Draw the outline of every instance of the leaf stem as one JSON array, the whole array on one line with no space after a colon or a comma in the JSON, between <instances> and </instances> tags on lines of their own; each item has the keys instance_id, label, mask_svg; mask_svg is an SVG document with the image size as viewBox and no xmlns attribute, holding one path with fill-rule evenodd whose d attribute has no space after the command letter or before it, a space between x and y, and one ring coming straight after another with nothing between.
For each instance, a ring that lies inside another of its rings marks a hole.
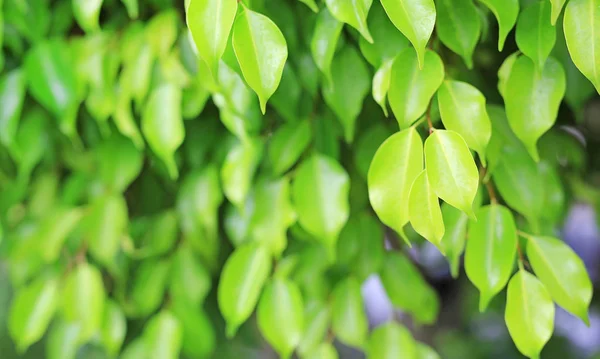
<instances>
[{"instance_id":1,"label":"leaf stem","mask_svg":"<svg viewBox=\"0 0 600 359\"><path fill-rule=\"evenodd\" d=\"M490 200L492 204L496 204L498 202L494 187L493 186L491 182L491 180L485 181L484 180L486 176L487 172L487 169L483 167L480 167L480 174L481 182L485 184Z\"/></svg>"},{"instance_id":2,"label":"leaf stem","mask_svg":"<svg viewBox=\"0 0 600 359\"><path fill-rule=\"evenodd\" d=\"M428 125L429 130L429 134L433 133L434 129L433 124L431 118L431 113L432 101L430 101L426 112L426 117Z\"/></svg>"}]
</instances>

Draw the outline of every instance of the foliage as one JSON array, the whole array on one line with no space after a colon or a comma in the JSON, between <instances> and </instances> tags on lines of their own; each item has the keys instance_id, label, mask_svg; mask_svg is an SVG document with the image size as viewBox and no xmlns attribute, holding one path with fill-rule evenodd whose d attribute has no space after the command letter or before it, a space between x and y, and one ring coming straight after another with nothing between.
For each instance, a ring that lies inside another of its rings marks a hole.
<instances>
[{"instance_id":1,"label":"foliage","mask_svg":"<svg viewBox=\"0 0 600 359\"><path fill-rule=\"evenodd\" d=\"M14 293L7 322L10 335L20 354L44 337L47 358L74 358L79 348L92 345L110 358L237 357L225 343L240 333L254 312L261 335L282 358L337 358L332 339L363 350L369 358L434 358L438 355L393 321L370 331L361 293L361 281L378 273L393 304L424 326L435 322L440 310L439 296L404 249L428 241L447 257L454 277L459 277L463 251L466 276L480 292L480 312L507 287L505 322L519 352L536 359L553 332L555 303L587 323L593 287L581 259L557 235L569 203L581 199L600 205L600 192L589 185L584 148L558 125L581 120L585 104L600 88L600 0L364 0L241 0L0 0L0 106L0 256L6 264Z\"/></svg>"}]
</instances>

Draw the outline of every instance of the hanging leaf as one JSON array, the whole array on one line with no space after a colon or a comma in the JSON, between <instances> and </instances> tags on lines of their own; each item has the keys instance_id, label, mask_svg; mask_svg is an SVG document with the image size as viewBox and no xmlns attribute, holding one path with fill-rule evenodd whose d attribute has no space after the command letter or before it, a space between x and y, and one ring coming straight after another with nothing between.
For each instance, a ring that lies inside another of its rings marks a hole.
<instances>
[{"instance_id":1,"label":"hanging leaf","mask_svg":"<svg viewBox=\"0 0 600 359\"><path fill-rule=\"evenodd\" d=\"M323 342L328 331L331 317L330 309L325 303L319 300L313 300L305 304L304 313L304 325L305 329L301 340L298 346L297 350L301 358L307 357L309 353L318 352L319 344Z\"/></svg>"},{"instance_id":2,"label":"hanging leaf","mask_svg":"<svg viewBox=\"0 0 600 359\"><path fill-rule=\"evenodd\" d=\"M115 356L119 353L125 339L127 328L127 322L124 314L120 306L115 302L109 299L105 304L102 324L101 329L101 337L103 346L108 353Z\"/></svg>"},{"instance_id":3,"label":"hanging leaf","mask_svg":"<svg viewBox=\"0 0 600 359\"><path fill-rule=\"evenodd\" d=\"M330 158L319 154L315 154L304 161L297 169L292 186L292 199L297 212L300 225L310 233L319 239L333 252L338 236L349 216L349 205L348 200L350 185L349 177L345 171L337 162Z\"/></svg>"},{"instance_id":4,"label":"hanging leaf","mask_svg":"<svg viewBox=\"0 0 600 359\"><path fill-rule=\"evenodd\" d=\"M172 297L189 303L196 307L200 306L208 294L212 286L210 274L196 256L190 246L184 243L180 245L173 258L170 276L169 293Z\"/></svg>"},{"instance_id":5,"label":"hanging leaf","mask_svg":"<svg viewBox=\"0 0 600 359\"><path fill-rule=\"evenodd\" d=\"M367 339L368 329L368 320L365 311L359 282L355 279L350 277L336 284L332 294L333 298L332 307L332 320L331 327L333 332L340 341L347 345L355 347L362 347Z\"/></svg>"},{"instance_id":6,"label":"hanging leaf","mask_svg":"<svg viewBox=\"0 0 600 359\"><path fill-rule=\"evenodd\" d=\"M263 145L261 141L257 139L247 143L236 143L229 151L221 169L221 179L224 193L228 200L232 202L237 207L242 209L247 196L257 167L261 158L263 149Z\"/></svg>"},{"instance_id":7,"label":"hanging leaf","mask_svg":"<svg viewBox=\"0 0 600 359\"><path fill-rule=\"evenodd\" d=\"M180 19L179 15L175 9L170 9L161 12L151 18L147 23L145 29L145 37L151 48L153 53L160 58L164 58L169 55L172 48L177 38ZM160 33L160 37L156 35Z\"/></svg>"},{"instance_id":8,"label":"hanging leaf","mask_svg":"<svg viewBox=\"0 0 600 359\"><path fill-rule=\"evenodd\" d=\"M551 20L551 24L554 26L556 24L557 20L560 15L562 8L567 0L550 0L550 1L552 5Z\"/></svg>"},{"instance_id":9,"label":"hanging leaf","mask_svg":"<svg viewBox=\"0 0 600 359\"><path fill-rule=\"evenodd\" d=\"M420 359L440 359L440 358L439 354L432 349L432 348L422 343L418 342L417 343L417 358Z\"/></svg>"},{"instance_id":10,"label":"hanging leaf","mask_svg":"<svg viewBox=\"0 0 600 359\"><path fill-rule=\"evenodd\" d=\"M469 237L466 245L465 256L465 270L469 280L480 290L480 297L479 308L480 312L485 311L492 298L501 291L509 280L513 270L517 247L517 230L512 213L504 206L493 203L483 207L477 211L477 222L470 220L468 229Z\"/></svg>"},{"instance_id":11,"label":"hanging leaf","mask_svg":"<svg viewBox=\"0 0 600 359\"><path fill-rule=\"evenodd\" d=\"M271 261L267 250L259 246L253 244L249 244L238 248L229 257L226 262L222 272L218 288L218 301L220 310L227 324L226 335L230 338L234 336L240 326L247 320L254 310L258 301L259 296L271 270Z\"/></svg>"},{"instance_id":12,"label":"hanging leaf","mask_svg":"<svg viewBox=\"0 0 600 359\"><path fill-rule=\"evenodd\" d=\"M283 125L274 133L268 147L268 155L273 169L273 173L277 176L282 175L294 165L308 146L312 138L311 127L309 121L303 120L303 121Z\"/></svg>"},{"instance_id":13,"label":"hanging leaf","mask_svg":"<svg viewBox=\"0 0 600 359\"><path fill-rule=\"evenodd\" d=\"M522 11L517 22L516 35L516 41L520 50L533 61L538 68L542 69L555 44L556 36L556 30L551 22L551 4L545 1L540 2L536 2Z\"/></svg>"},{"instance_id":14,"label":"hanging leaf","mask_svg":"<svg viewBox=\"0 0 600 359\"><path fill-rule=\"evenodd\" d=\"M145 343L149 359L175 359L179 358L182 343L183 329L177 318L171 312L163 310L151 318L146 325L143 335L143 339Z\"/></svg>"},{"instance_id":15,"label":"hanging leaf","mask_svg":"<svg viewBox=\"0 0 600 359\"><path fill-rule=\"evenodd\" d=\"M185 135L185 130L181 113L181 90L174 85L170 84L163 84L152 91L150 95L143 113L142 120L142 131L150 147L165 164L168 170L170 176L174 179L178 177L178 169L175 161L174 154L177 149L183 142Z\"/></svg>"},{"instance_id":16,"label":"hanging leaf","mask_svg":"<svg viewBox=\"0 0 600 359\"><path fill-rule=\"evenodd\" d=\"M347 143L351 143L354 140L356 121L362 109L363 102L370 89L370 77L368 69L359 52L353 47L347 46L338 53L333 62L332 75L332 83L324 85L322 93L325 101L337 116L341 123L344 130L344 137Z\"/></svg>"},{"instance_id":17,"label":"hanging leaf","mask_svg":"<svg viewBox=\"0 0 600 359\"><path fill-rule=\"evenodd\" d=\"M463 211L471 218L475 218L472 205L477 192L479 181L478 171L474 161L463 138L457 132L445 130L436 130L425 140L425 166L430 185L436 195L449 204Z\"/></svg>"},{"instance_id":18,"label":"hanging leaf","mask_svg":"<svg viewBox=\"0 0 600 359\"><path fill-rule=\"evenodd\" d=\"M426 112L431 99L442 83L444 79L444 66L440 58L435 52L428 50L424 52L424 59L420 69L412 49L409 48L402 51L396 58L392 66L388 96L390 105L401 129L404 129L410 126Z\"/></svg>"},{"instance_id":19,"label":"hanging leaf","mask_svg":"<svg viewBox=\"0 0 600 359\"><path fill-rule=\"evenodd\" d=\"M513 66L517 59L521 55L519 51L512 54L505 59L498 71L498 90L502 97L504 97L507 91L506 89L508 80Z\"/></svg>"},{"instance_id":20,"label":"hanging leaf","mask_svg":"<svg viewBox=\"0 0 600 359\"><path fill-rule=\"evenodd\" d=\"M83 215L81 208L54 208L51 213L45 214L44 218L39 225L37 233L37 241L40 254L46 263L52 263L58 259L69 234L75 229Z\"/></svg>"},{"instance_id":21,"label":"hanging leaf","mask_svg":"<svg viewBox=\"0 0 600 359\"><path fill-rule=\"evenodd\" d=\"M434 26L436 22L436 8L433 0L382 0L381 2L391 21L403 34L412 44L416 52L420 70L425 66L426 61L425 56L426 51L425 49L433 31Z\"/></svg>"},{"instance_id":22,"label":"hanging leaf","mask_svg":"<svg viewBox=\"0 0 600 359\"><path fill-rule=\"evenodd\" d=\"M54 322L54 323L48 333L46 341L46 358L51 359L75 359L80 345L78 340L79 336L80 328L78 324L68 323L62 320Z\"/></svg>"},{"instance_id":23,"label":"hanging leaf","mask_svg":"<svg viewBox=\"0 0 600 359\"><path fill-rule=\"evenodd\" d=\"M81 28L86 32L93 32L99 30L99 20L100 12L103 0L73 0L73 15L75 19Z\"/></svg>"},{"instance_id":24,"label":"hanging leaf","mask_svg":"<svg viewBox=\"0 0 600 359\"><path fill-rule=\"evenodd\" d=\"M262 114L266 112L266 104L279 85L288 53L286 41L283 35L275 23L267 17L244 7L243 11L236 19L233 29L232 43L245 80L248 84L258 95Z\"/></svg>"},{"instance_id":25,"label":"hanging leaf","mask_svg":"<svg viewBox=\"0 0 600 359\"><path fill-rule=\"evenodd\" d=\"M128 16L132 19L137 19L137 18L139 14L139 9L138 0L121 0L121 2L125 5Z\"/></svg>"},{"instance_id":26,"label":"hanging leaf","mask_svg":"<svg viewBox=\"0 0 600 359\"><path fill-rule=\"evenodd\" d=\"M445 228L444 235L440 241L440 245L444 253L450 264L451 273L453 278L458 278L459 272L459 268L461 261L461 256L465 246L467 232L468 216L461 211L445 203L443 203L441 207L442 217Z\"/></svg>"},{"instance_id":27,"label":"hanging leaf","mask_svg":"<svg viewBox=\"0 0 600 359\"><path fill-rule=\"evenodd\" d=\"M111 138L101 144L97 149L98 170L100 178L110 188L112 188L119 192L124 192L127 188L141 172L143 163L143 155L135 146L132 142L127 139L120 136L111 136Z\"/></svg>"},{"instance_id":28,"label":"hanging leaf","mask_svg":"<svg viewBox=\"0 0 600 359\"><path fill-rule=\"evenodd\" d=\"M367 16L373 0L353 0L349 1L341 0L325 0L327 7L333 16L339 21L347 24L357 29L364 38L372 44L373 40L367 25Z\"/></svg>"},{"instance_id":29,"label":"hanging leaf","mask_svg":"<svg viewBox=\"0 0 600 359\"><path fill-rule=\"evenodd\" d=\"M114 259L121 246L122 237L126 234L127 227L129 222L127 205L124 198L120 195L107 195L95 200L92 204L89 212L83 221L83 230L86 236L89 247L90 253L93 257L104 265L110 265Z\"/></svg>"},{"instance_id":30,"label":"hanging leaf","mask_svg":"<svg viewBox=\"0 0 600 359\"><path fill-rule=\"evenodd\" d=\"M330 83L333 81L331 73L331 66L337 46L339 38L342 32L343 24L331 15L327 8L323 8L319 13L316 20L315 26L310 45L312 57L317 67L325 76Z\"/></svg>"},{"instance_id":31,"label":"hanging leaf","mask_svg":"<svg viewBox=\"0 0 600 359\"><path fill-rule=\"evenodd\" d=\"M331 344L326 342L321 344L320 344L318 348L313 352L306 356L304 357L307 359L339 359L339 357L335 347Z\"/></svg>"},{"instance_id":32,"label":"hanging leaf","mask_svg":"<svg viewBox=\"0 0 600 359\"><path fill-rule=\"evenodd\" d=\"M128 313L128 316L139 317L144 317L149 315L159 308L163 300L165 291L167 285L170 268L170 262L166 260L147 259L140 264L133 277L131 288L131 313Z\"/></svg>"},{"instance_id":33,"label":"hanging leaf","mask_svg":"<svg viewBox=\"0 0 600 359\"><path fill-rule=\"evenodd\" d=\"M257 317L258 325L262 334L269 343L282 358L290 358L294 350L302 338L304 328L303 305L302 297L299 289L297 285L287 280L275 278L269 283L265 287L257 309Z\"/></svg>"},{"instance_id":34,"label":"hanging leaf","mask_svg":"<svg viewBox=\"0 0 600 359\"><path fill-rule=\"evenodd\" d=\"M444 235L445 229L438 198L433 191L429 183L427 172L424 169L415 179L411 187L409 197L408 208L409 220L414 230L423 237L432 243L437 247L440 247L440 242Z\"/></svg>"},{"instance_id":35,"label":"hanging leaf","mask_svg":"<svg viewBox=\"0 0 600 359\"><path fill-rule=\"evenodd\" d=\"M337 253L336 260L337 264L346 267L350 272L354 273L359 280L366 280L370 275L378 272L383 262L385 252L384 243L384 236L381 225L372 215L365 213L362 213L351 216L340 235L337 247Z\"/></svg>"},{"instance_id":36,"label":"hanging leaf","mask_svg":"<svg viewBox=\"0 0 600 359\"><path fill-rule=\"evenodd\" d=\"M531 274L521 269L510 281L508 286L505 319L510 335L521 353L533 359L538 358L542 349L551 337L554 327L554 305L551 298L543 284L539 281Z\"/></svg>"},{"instance_id":37,"label":"hanging leaf","mask_svg":"<svg viewBox=\"0 0 600 359\"><path fill-rule=\"evenodd\" d=\"M354 154L354 163L359 173L364 180L368 180L368 172L375 155L377 151L384 141L394 133L387 127L382 124L377 124L362 132L356 144L356 150Z\"/></svg>"},{"instance_id":38,"label":"hanging leaf","mask_svg":"<svg viewBox=\"0 0 600 359\"><path fill-rule=\"evenodd\" d=\"M537 276L557 304L581 319L589 326L588 308L592 298L593 287L583 262L571 248L563 242L555 238L549 237L536 236L527 238L527 256Z\"/></svg>"},{"instance_id":39,"label":"hanging leaf","mask_svg":"<svg viewBox=\"0 0 600 359\"><path fill-rule=\"evenodd\" d=\"M481 23L475 6L472 0L443 0L437 2L437 33L442 43L454 52L460 55L469 69L473 68L473 62L472 58L475 47L479 39L481 30Z\"/></svg>"},{"instance_id":40,"label":"hanging leaf","mask_svg":"<svg viewBox=\"0 0 600 359\"><path fill-rule=\"evenodd\" d=\"M409 331L404 327L392 321L381 325L374 329L369 339L367 349L367 359L394 359L398 358L417 359L417 349L415 341Z\"/></svg>"},{"instance_id":41,"label":"hanging leaf","mask_svg":"<svg viewBox=\"0 0 600 359\"><path fill-rule=\"evenodd\" d=\"M299 105L301 100L302 92L301 84L290 62L285 64L280 85L274 94L271 99L271 103L280 116L289 122L300 122L300 114Z\"/></svg>"},{"instance_id":42,"label":"hanging leaf","mask_svg":"<svg viewBox=\"0 0 600 359\"><path fill-rule=\"evenodd\" d=\"M26 91L26 79L24 71L19 68L5 74L0 80L0 102L3 108L0 112L0 142L6 147L10 147L14 141L17 131Z\"/></svg>"},{"instance_id":43,"label":"hanging leaf","mask_svg":"<svg viewBox=\"0 0 600 359\"><path fill-rule=\"evenodd\" d=\"M379 104L383 111L385 116L388 117L387 102L387 95L390 85L391 76L392 70L393 60L388 60L378 69L373 78L372 91L372 95L375 101Z\"/></svg>"},{"instance_id":44,"label":"hanging leaf","mask_svg":"<svg viewBox=\"0 0 600 359\"><path fill-rule=\"evenodd\" d=\"M319 9L315 1L316 0L298 0L308 6L313 12L317 13L319 10Z\"/></svg>"},{"instance_id":45,"label":"hanging leaf","mask_svg":"<svg viewBox=\"0 0 600 359\"><path fill-rule=\"evenodd\" d=\"M498 21L499 28L498 51L502 51L504 47L504 44L508 34L515 25L516 24L519 12L519 0L478 0L490 9Z\"/></svg>"},{"instance_id":46,"label":"hanging leaf","mask_svg":"<svg viewBox=\"0 0 600 359\"><path fill-rule=\"evenodd\" d=\"M214 327L204 310L184 301L179 300L175 300L171 309L179 321L183 329L182 346L182 353L189 357L210 357L216 346L216 336Z\"/></svg>"}]
</instances>

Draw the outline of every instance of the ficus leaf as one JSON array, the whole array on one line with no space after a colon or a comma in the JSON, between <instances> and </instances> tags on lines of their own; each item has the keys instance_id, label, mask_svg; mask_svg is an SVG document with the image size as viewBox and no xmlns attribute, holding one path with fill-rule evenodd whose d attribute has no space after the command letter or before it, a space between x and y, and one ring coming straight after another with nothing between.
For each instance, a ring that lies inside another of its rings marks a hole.
<instances>
[{"instance_id":1,"label":"ficus leaf","mask_svg":"<svg viewBox=\"0 0 600 359\"><path fill-rule=\"evenodd\" d=\"M506 88L509 77L513 66L517 59L521 55L519 51L513 53L504 60L498 71L498 83L497 88L502 97L504 97L506 92L507 92Z\"/></svg>"},{"instance_id":2,"label":"ficus leaf","mask_svg":"<svg viewBox=\"0 0 600 359\"><path fill-rule=\"evenodd\" d=\"M461 211L445 203L443 203L441 207L442 217L445 228L444 236L442 238L440 242L440 246L449 262L451 273L454 278L457 278L459 274L459 268L461 260L461 256L465 247L467 232L468 216Z\"/></svg>"},{"instance_id":3,"label":"ficus leaf","mask_svg":"<svg viewBox=\"0 0 600 359\"><path fill-rule=\"evenodd\" d=\"M338 264L346 267L350 272L354 273L359 280L365 280L372 274L378 272L383 262L385 252L384 243L384 235L381 225L372 215L365 213L352 215L340 235L337 247L337 255L336 260Z\"/></svg>"},{"instance_id":4,"label":"ficus leaf","mask_svg":"<svg viewBox=\"0 0 600 359\"><path fill-rule=\"evenodd\" d=\"M318 69L325 75L326 79L330 82L332 81L331 70L331 64L333 60L335 51L337 47L338 41L344 24L333 17L327 8L323 8L319 13L317 17L313 34L311 40L310 46L312 57Z\"/></svg>"},{"instance_id":5,"label":"ficus leaf","mask_svg":"<svg viewBox=\"0 0 600 359\"><path fill-rule=\"evenodd\" d=\"M271 270L271 262L269 254L266 249L254 244L249 244L238 248L233 252L227 260L223 269L219 283L218 290L218 300L219 308L227 324L227 328L226 332L228 337L233 337L236 333L241 324L245 322L253 312L255 308L264 285Z\"/></svg>"},{"instance_id":6,"label":"ficus leaf","mask_svg":"<svg viewBox=\"0 0 600 359\"><path fill-rule=\"evenodd\" d=\"M369 198L371 205L382 222L392 228L407 241L403 228L409 220L409 195L411 187L415 179L423 169L423 144L421 138L416 129L412 128L401 131L389 137L377 150L369 168L368 179Z\"/></svg>"},{"instance_id":7,"label":"ficus leaf","mask_svg":"<svg viewBox=\"0 0 600 359\"><path fill-rule=\"evenodd\" d=\"M477 152L483 165L486 166L486 149L492 134L492 126L486 110L486 100L483 94L475 87L467 83L447 80L443 83L437 93L438 103L440 114L443 122L446 129L454 131L461 135L469 147Z\"/></svg>"},{"instance_id":8,"label":"ficus leaf","mask_svg":"<svg viewBox=\"0 0 600 359\"><path fill-rule=\"evenodd\" d=\"M551 4L552 4L551 19L551 24L554 26L556 24L557 20L560 15L562 8L567 0L550 0Z\"/></svg>"},{"instance_id":9,"label":"ficus leaf","mask_svg":"<svg viewBox=\"0 0 600 359\"><path fill-rule=\"evenodd\" d=\"M178 33L179 15L175 9L171 9L160 12L151 18L144 29L146 40L150 46L154 55L160 58L164 58L169 55L171 49L176 41ZM160 34L160 37L155 35Z\"/></svg>"},{"instance_id":10,"label":"ficus leaf","mask_svg":"<svg viewBox=\"0 0 600 359\"><path fill-rule=\"evenodd\" d=\"M450 49L461 56L469 69L473 67L473 62L472 58L475 47L479 39L481 30L481 23L475 6L472 0L442 0L437 2L437 18L436 23L438 31L437 33L442 43Z\"/></svg>"},{"instance_id":11,"label":"ficus leaf","mask_svg":"<svg viewBox=\"0 0 600 359\"><path fill-rule=\"evenodd\" d=\"M337 352L335 347L330 343L324 342L319 345L315 350L305 357L307 359L339 359L339 356Z\"/></svg>"},{"instance_id":12,"label":"ficus leaf","mask_svg":"<svg viewBox=\"0 0 600 359\"><path fill-rule=\"evenodd\" d=\"M17 131L26 90L26 81L25 72L21 69L16 69L4 74L0 80L0 102L3 108L0 112L0 142L6 147L10 147L14 141Z\"/></svg>"},{"instance_id":13,"label":"ficus leaf","mask_svg":"<svg viewBox=\"0 0 600 359\"><path fill-rule=\"evenodd\" d=\"M104 265L110 265L114 259L120 247L122 239L126 232L129 221L128 216L128 209L124 198L120 195L107 195L96 199L91 205L89 212L84 219L83 230L86 236L91 255L98 261Z\"/></svg>"},{"instance_id":14,"label":"ficus leaf","mask_svg":"<svg viewBox=\"0 0 600 359\"><path fill-rule=\"evenodd\" d=\"M388 117L387 100L387 94L389 89L392 69L393 60L388 60L378 69L373 78L372 89L372 95L375 101L379 104L383 111L385 116Z\"/></svg>"},{"instance_id":15,"label":"ficus leaf","mask_svg":"<svg viewBox=\"0 0 600 359\"><path fill-rule=\"evenodd\" d=\"M52 212L45 215L38 228L37 237L38 244L41 257L48 263L56 261L59 257L64 244L71 232L75 229L83 215L81 208L54 208Z\"/></svg>"},{"instance_id":16,"label":"ficus leaf","mask_svg":"<svg viewBox=\"0 0 600 359\"><path fill-rule=\"evenodd\" d=\"M563 22L564 33L568 49L574 64L595 87L600 94L600 71L598 68L600 57L600 40L594 35L600 32L600 8L597 0L575 0L569 2L566 7Z\"/></svg>"},{"instance_id":17,"label":"ficus leaf","mask_svg":"<svg viewBox=\"0 0 600 359\"><path fill-rule=\"evenodd\" d=\"M442 83L444 79L444 66L439 56L434 52L430 50L424 50L423 58L420 69L415 55L412 49L408 48L398 54L392 66L388 96L389 103L401 129L405 129L411 125L425 113L427 109L431 99Z\"/></svg>"},{"instance_id":18,"label":"ficus leaf","mask_svg":"<svg viewBox=\"0 0 600 359\"><path fill-rule=\"evenodd\" d=\"M101 144L97 149L98 172L101 179L108 187L117 191L122 192L130 185L141 172L143 163L143 155L130 140L120 136L111 136L111 138Z\"/></svg>"},{"instance_id":19,"label":"ficus leaf","mask_svg":"<svg viewBox=\"0 0 600 359\"><path fill-rule=\"evenodd\" d=\"M72 0L73 8L73 15L81 28L86 32L91 32L99 30L99 17L102 4L104 0Z\"/></svg>"},{"instance_id":20,"label":"ficus leaf","mask_svg":"<svg viewBox=\"0 0 600 359\"><path fill-rule=\"evenodd\" d=\"M46 348L46 358L51 359L72 359L76 358L77 351L80 345L79 338L80 328L79 324L72 323L68 323L63 320L59 320L54 322L47 335Z\"/></svg>"},{"instance_id":21,"label":"ficus leaf","mask_svg":"<svg viewBox=\"0 0 600 359\"><path fill-rule=\"evenodd\" d=\"M479 177L477 167L464 139L457 132L446 130L436 130L425 140L425 166L430 185L436 195L444 201L466 213L471 218L475 218L472 206L478 189Z\"/></svg>"},{"instance_id":22,"label":"ficus leaf","mask_svg":"<svg viewBox=\"0 0 600 359\"><path fill-rule=\"evenodd\" d=\"M263 15L248 9L244 8L234 23L232 41L233 47L245 80L248 84L258 95L262 113L266 113L266 104L279 85L288 53L286 41L282 33L272 20Z\"/></svg>"},{"instance_id":23,"label":"ficus leaf","mask_svg":"<svg viewBox=\"0 0 600 359\"><path fill-rule=\"evenodd\" d=\"M303 3L310 8L313 12L317 13L319 10L319 9L315 1L316 0L298 0Z\"/></svg>"},{"instance_id":24,"label":"ficus leaf","mask_svg":"<svg viewBox=\"0 0 600 359\"><path fill-rule=\"evenodd\" d=\"M393 134L389 127L382 124L377 124L364 131L359 138L356 144L356 150L354 156L354 163L359 173L363 179L368 180L368 172L371 164L378 149L385 140Z\"/></svg>"},{"instance_id":25,"label":"ficus leaf","mask_svg":"<svg viewBox=\"0 0 600 359\"><path fill-rule=\"evenodd\" d=\"M162 303L165 291L168 281L168 277L170 270L170 261L165 259L160 260L154 259L147 259L140 264L135 273L132 280L130 300L132 308L128 315L134 317L144 317L149 315L155 311Z\"/></svg>"},{"instance_id":26,"label":"ficus leaf","mask_svg":"<svg viewBox=\"0 0 600 359\"><path fill-rule=\"evenodd\" d=\"M367 352L367 358L372 359L389 359L398 358L417 359L417 349L415 341L408 329L392 321L381 325L374 329L368 341Z\"/></svg>"},{"instance_id":27,"label":"ficus leaf","mask_svg":"<svg viewBox=\"0 0 600 359\"><path fill-rule=\"evenodd\" d=\"M408 216L413 229L419 234L438 247L440 247L440 241L444 235L445 229L439 202L438 198L431 187L428 178L427 171L423 170L415 179L410 190L408 205Z\"/></svg>"},{"instance_id":28,"label":"ficus leaf","mask_svg":"<svg viewBox=\"0 0 600 359\"><path fill-rule=\"evenodd\" d=\"M255 172L262 155L263 147L261 140L256 139L246 143L237 142L229 151L221 169L221 179L224 193L228 200L241 209L250 189Z\"/></svg>"},{"instance_id":29,"label":"ficus leaf","mask_svg":"<svg viewBox=\"0 0 600 359\"><path fill-rule=\"evenodd\" d=\"M417 342L417 358L420 359L439 359L441 358L437 352L433 349L427 345L420 342Z\"/></svg>"},{"instance_id":30,"label":"ficus leaf","mask_svg":"<svg viewBox=\"0 0 600 359\"><path fill-rule=\"evenodd\" d=\"M179 358L182 343L183 333L183 329L181 324L177 318L169 310L161 310L148 321L144 329L143 336L149 359L175 359Z\"/></svg>"},{"instance_id":31,"label":"ficus leaf","mask_svg":"<svg viewBox=\"0 0 600 359\"><path fill-rule=\"evenodd\" d=\"M498 21L499 29L498 50L502 52L505 41L509 33L516 23L519 13L519 0L478 0L490 9Z\"/></svg>"},{"instance_id":32,"label":"ficus leaf","mask_svg":"<svg viewBox=\"0 0 600 359\"><path fill-rule=\"evenodd\" d=\"M218 64L225 50L231 29L233 25L237 10L238 4L237 0L191 0L186 8L186 22L190 31L200 57L206 63L214 78L216 78L218 73Z\"/></svg>"},{"instance_id":33,"label":"ficus leaf","mask_svg":"<svg viewBox=\"0 0 600 359\"><path fill-rule=\"evenodd\" d=\"M358 30L365 39L371 43L374 42L367 26L367 17L373 0L325 0L327 7L333 16L341 22L346 23Z\"/></svg>"},{"instance_id":34,"label":"ficus leaf","mask_svg":"<svg viewBox=\"0 0 600 359\"><path fill-rule=\"evenodd\" d=\"M138 17L139 13L139 9L138 0L121 0L121 2L125 5L128 15L131 19L135 19Z\"/></svg>"},{"instance_id":35,"label":"ficus leaf","mask_svg":"<svg viewBox=\"0 0 600 359\"><path fill-rule=\"evenodd\" d=\"M468 228L468 239L465 251L465 270L469 280L480 290L480 299L479 306L480 312L485 311L491 299L502 290L510 278L513 271L517 248L517 231L513 216L509 209L501 205L493 203L478 209L477 214L477 221L470 221Z\"/></svg>"},{"instance_id":36,"label":"ficus leaf","mask_svg":"<svg viewBox=\"0 0 600 359\"><path fill-rule=\"evenodd\" d=\"M272 166L275 175L280 176L292 167L300 157L309 144L312 138L311 127L309 121L304 120L296 123L283 124L273 135L268 146L268 156Z\"/></svg>"},{"instance_id":37,"label":"ficus leaf","mask_svg":"<svg viewBox=\"0 0 600 359\"><path fill-rule=\"evenodd\" d=\"M301 84L290 62L285 64L280 85L274 94L271 99L271 103L280 116L289 122L300 122L300 112L299 105L301 100L302 92Z\"/></svg>"},{"instance_id":38,"label":"ficus leaf","mask_svg":"<svg viewBox=\"0 0 600 359\"><path fill-rule=\"evenodd\" d=\"M551 4L545 0L540 2L535 2L531 5L523 10L519 16L516 29L516 41L520 50L534 62L539 69L542 69L555 44L556 36L556 30L551 23L550 15L551 11Z\"/></svg>"},{"instance_id":39,"label":"ficus leaf","mask_svg":"<svg viewBox=\"0 0 600 359\"><path fill-rule=\"evenodd\" d=\"M592 297L593 287L583 262L569 246L556 238L539 236L527 237L527 256L536 275L543 284L556 303L581 319L589 326L588 309Z\"/></svg>"},{"instance_id":40,"label":"ficus leaf","mask_svg":"<svg viewBox=\"0 0 600 359\"><path fill-rule=\"evenodd\" d=\"M112 300L108 299L105 304L102 324L101 329L101 334L102 344L109 354L116 355L119 353L125 339L127 328L127 323L124 312L119 305Z\"/></svg>"},{"instance_id":41,"label":"ficus leaf","mask_svg":"<svg viewBox=\"0 0 600 359\"><path fill-rule=\"evenodd\" d=\"M530 358L535 359L539 358L540 352L551 336L554 328L554 305L548 292L542 283L533 275L521 269L513 277L510 281L508 287L505 315L505 319L509 332L519 351Z\"/></svg>"},{"instance_id":42,"label":"ficus leaf","mask_svg":"<svg viewBox=\"0 0 600 359\"><path fill-rule=\"evenodd\" d=\"M212 281L209 272L197 257L190 245L184 243L179 246L173 258L171 269L169 287L169 294L173 297L191 304L196 307L201 305L211 289Z\"/></svg>"},{"instance_id":43,"label":"ficus leaf","mask_svg":"<svg viewBox=\"0 0 600 359\"><path fill-rule=\"evenodd\" d=\"M183 329L182 346L182 351L186 356L193 357L207 357L214 351L216 344L216 336L214 327L210 319L203 309L182 300L175 300L171 309L173 313L179 321Z\"/></svg>"},{"instance_id":44,"label":"ficus leaf","mask_svg":"<svg viewBox=\"0 0 600 359\"><path fill-rule=\"evenodd\" d=\"M436 8L433 0L382 0L381 2L388 16L392 22L404 35L412 44L415 49L420 70L424 67L425 61L425 49L433 31L434 26L436 22Z\"/></svg>"},{"instance_id":45,"label":"ficus leaf","mask_svg":"<svg viewBox=\"0 0 600 359\"><path fill-rule=\"evenodd\" d=\"M333 298L332 307L332 330L338 339L347 345L355 347L362 347L367 339L368 329L368 320L364 309L364 305L359 282L351 276L336 285L332 294Z\"/></svg>"},{"instance_id":46,"label":"ficus leaf","mask_svg":"<svg viewBox=\"0 0 600 359\"><path fill-rule=\"evenodd\" d=\"M306 303L305 304L303 315L304 315L304 330L302 338L298 346L298 353L302 358L307 357L308 354L316 351L319 346L324 340L330 323L331 315L331 311L327 304L319 300L313 300Z\"/></svg>"}]
</instances>

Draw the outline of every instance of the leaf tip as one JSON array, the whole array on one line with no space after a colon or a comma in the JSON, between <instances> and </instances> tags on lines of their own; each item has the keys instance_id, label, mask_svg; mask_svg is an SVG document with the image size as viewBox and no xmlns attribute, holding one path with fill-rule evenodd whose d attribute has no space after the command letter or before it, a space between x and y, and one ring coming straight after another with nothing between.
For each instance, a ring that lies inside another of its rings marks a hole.
<instances>
[{"instance_id":1,"label":"leaf tip","mask_svg":"<svg viewBox=\"0 0 600 359\"><path fill-rule=\"evenodd\" d=\"M482 291L480 295L479 308L480 313L481 313L485 312L493 296L493 294Z\"/></svg>"},{"instance_id":2,"label":"leaf tip","mask_svg":"<svg viewBox=\"0 0 600 359\"><path fill-rule=\"evenodd\" d=\"M267 101L261 97L259 99L261 113L264 115L266 114L266 105Z\"/></svg>"},{"instance_id":3,"label":"leaf tip","mask_svg":"<svg viewBox=\"0 0 600 359\"><path fill-rule=\"evenodd\" d=\"M229 322L231 323L227 323L226 328L226 335L227 339L232 339L236 334L239 328L239 324L237 323L233 323Z\"/></svg>"}]
</instances>

